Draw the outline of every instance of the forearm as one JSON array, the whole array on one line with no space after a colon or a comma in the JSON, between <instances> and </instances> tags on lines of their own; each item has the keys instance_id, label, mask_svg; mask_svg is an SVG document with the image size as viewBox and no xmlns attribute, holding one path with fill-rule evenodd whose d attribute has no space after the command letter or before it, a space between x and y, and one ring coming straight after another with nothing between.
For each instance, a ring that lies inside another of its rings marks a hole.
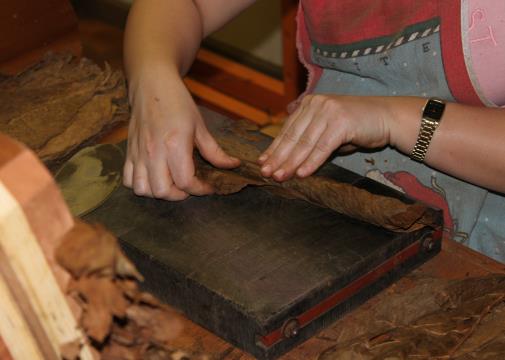
<instances>
[{"instance_id":1,"label":"forearm","mask_svg":"<svg viewBox=\"0 0 505 360\"><path fill-rule=\"evenodd\" d=\"M129 14L125 31L124 52L124 63L126 74L131 84L137 82L140 77L151 71L155 72L161 67L173 72L177 76L186 72L193 60L202 38L202 24L198 10L192 1L142 0L136 0L133 4Z\"/></svg>"},{"instance_id":2,"label":"forearm","mask_svg":"<svg viewBox=\"0 0 505 360\"><path fill-rule=\"evenodd\" d=\"M252 4L254 0L156 0L135 0L129 14L125 32L124 51L124 62L126 74L131 85L144 75L155 77L158 69L163 68L164 73L168 72L180 77L187 72L193 61L202 39L225 24L247 7Z\"/></svg>"},{"instance_id":3,"label":"forearm","mask_svg":"<svg viewBox=\"0 0 505 360\"><path fill-rule=\"evenodd\" d=\"M480 107L475 107L452 103L448 103L442 120L433 137L426 156L425 161L428 165L459 178L501 192L505 192L505 110ZM394 114L392 123L390 127L390 144L405 153L410 154L417 138L420 126L421 110L427 100L420 98L401 97L390 99Z\"/></svg>"}]
</instances>

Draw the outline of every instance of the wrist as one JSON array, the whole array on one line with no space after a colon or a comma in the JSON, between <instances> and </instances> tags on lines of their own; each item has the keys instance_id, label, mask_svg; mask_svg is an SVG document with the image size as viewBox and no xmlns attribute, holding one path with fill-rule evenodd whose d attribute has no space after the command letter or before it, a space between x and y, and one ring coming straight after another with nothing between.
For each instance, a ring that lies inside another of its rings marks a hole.
<instances>
[{"instance_id":1,"label":"wrist","mask_svg":"<svg viewBox=\"0 0 505 360\"><path fill-rule=\"evenodd\" d=\"M426 98L416 97L392 97L390 124L389 123L390 135L389 142L391 146L409 155L416 142L418 136L421 123L422 109L426 102Z\"/></svg>"},{"instance_id":2,"label":"wrist","mask_svg":"<svg viewBox=\"0 0 505 360\"><path fill-rule=\"evenodd\" d=\"M137 67L136 69L128 72L128 81L127 83L129 100L131 105L137 92L141 89L144 91L163 91L163 88L167 86L167 84L172 84L183 83L181 76L178 71L177 67L168 63L162 63L150 62Z\"/></svg>"}]
</instances>

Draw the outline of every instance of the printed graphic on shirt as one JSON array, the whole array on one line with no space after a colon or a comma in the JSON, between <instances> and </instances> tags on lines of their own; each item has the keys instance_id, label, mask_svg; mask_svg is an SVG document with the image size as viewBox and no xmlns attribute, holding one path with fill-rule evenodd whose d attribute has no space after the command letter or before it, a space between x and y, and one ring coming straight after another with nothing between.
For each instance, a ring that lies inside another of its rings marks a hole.
<instances>
[{"instance_id":1,"label":"printed graphic on shirt","mask_svg":"<svg viewBox=\"0 0 505 360\"><path fill-rule=\"evenodd\" d=\"M440 20L436 18L417 24L411 25L402 30L398 33L357 42L351 44L339 45L331 45L319 44L313 41L312 48L314 53L324 57L345 59L346 58L371 55L384 53L391 49L402 45L405 43L425 38L440 31Z\"/></svg>"},{"instance_id":2,"label":"printed graphic on shirt","mask_svg":"<svg viewBox=\"0 0 505 360\"><path fill-rule=\"evenodd\" d=\"M438 18L429 21L414 25L398 34L339 47L313 45L312 52L312 62L322 68L322 74L314 89L314 93L334 93L344 95L412 96L422 96L426 97L435 96L450 101L455 101L449 89L445 76L440 44L439 27ZM370 47L373 43L377 47Z\"/></svg>"}]
</instances>

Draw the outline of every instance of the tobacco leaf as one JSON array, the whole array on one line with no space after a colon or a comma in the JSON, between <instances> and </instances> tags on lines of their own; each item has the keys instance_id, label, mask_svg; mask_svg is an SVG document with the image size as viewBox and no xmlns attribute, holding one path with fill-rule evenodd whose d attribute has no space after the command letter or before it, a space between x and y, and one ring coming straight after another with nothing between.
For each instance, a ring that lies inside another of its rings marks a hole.
<instances>
[{"instance_id":1,"label":"tobacco leaf","mask_svg":"<svg viewBox=\"0 0 505 360\"><path fill-rule=\"evenodd\" d=\"M51 163L68 155L84 144L118 123L128 119L128 109L124 77L120 71L112 71L107 65L104 70L86 59L77 60L71 56L48 54L40 63L15 76L0 79L0 131L5 133L24 143L37 153L45 163Z\"/></svg>"},{"instance_id":2,"label":"tobacco leaf","mask_svg":"<svg viewBox=\"0 0 505 360\"><path fill-rule=\"evenodd\" d=\"M296 198L311 202L319 206L326 207L348 216L397 232L412 232L426 226L436 227L436 212L421 203L407 204L395 198L373 194L350 184L338 182L327 177L314 175L307 178L294 178L280 183L270 178L264 178L261 174L257 160L260 154L258 147L245 141L250 139L243 137L242 133L250 131L246 123L240 122L233 125L233 129L228 129L213 134L221 147L229 154L241 160L241 164L237 169L227 170L214 168L197 155L195 159L197 176L213 186L216 193L224 195L236 192L247 186L265 186L269 189L275 189L276 193L291 198ZM229 132L233 130L233 137ZM245 128L241 131L237 128Z\"/></svg>"},{"instance_id":3,"label":"tobacco leaf","mask_svg":"<svg viewBox=\"0 0 505 360\"><path fill-rule=\"evenodd\" d=\"M56 250L55 256L58 263L66 269L75 278L79 278L92 275L103 276L115 276L132 277L142 281L142 277L135 267L130 261L122 252L118 246L115 237L98 224L91 226L78 221L67 235L73 241L64 241Z\"/></svg>"},{"instance_id":4,"label":"tobacco leaf","mask_svg":"<svg viewBox=\"0 0 505 360\"><path fill-rule=\"evenodd\" d=\"M55 175L55 179L61 190L64 198L73 216L81 217L101 205L113 192L116 188L120 186L122 169L124 158L123 150L119 146L112 144L101 144L96 146L83 148L79 151L60 167Z\"/></svg>"},{"instance_id":5,"label":"tobacco leaf","mask_svg":"<svg viewBox=\"0 0 505 360\"><path fill-rule=\"evenodd\" d=\"M505 274L496 274L483 277L449 281L434 279L417 280L418 286L410 290L388 297L387 301L376 304L373 315L360 320L345 332L353 338L343 336L337 344L320 353L319 360L346 359L466 359L502 359L505 352Z\"/></svg>"},{"instance_id":6,"label":"tobacco leaf","mask_svg":"<svg viewBox=\"0 0 505 360\"><path fill-rule=\"evenodd\" d=\"M81 344L79 339L73 341L65 343L64 344L60 346L60 350L61 356L64 360L78 360L81 349Z\"/></svg>"},{"instance_id":7,"label":"tobacco leaf","mask_svg":"<svg viewBox=\"0 0 505 360\"><path fill-rule=\"evenodd\" d=\"M81 320L81 324L87 335L95 341L102 342L110 334L112 324L113 316L123 318L126 314L128 303L121 291L109 278L85 277L81 278L71 283L73 285L67 289L71 292L77 292L84 300L86 304Z\"/></svg>"},{"instance_id":8,"label":"tobacco leaf","mask_svg":"<svg viewBox=\"0 0 505 360\"><path fill-rule=\"evenodd\" d=\"M114 236L98 225L92 226L76 220L76 225L65 237L56 250L56 258L59 264L69 272L72 277L67 290L77 301L82 310L79 323L87 337L92 350L98 354L100 359L110 359L155 360L160 359L175 360L181 352L169 344L181 331L181 323L177 314L161 303L151 294L140 291L138 281L143 278L122 252ZM80 349L80 343L63 344L62 350L65 358L74 360ZM186 355L186 359L203 359L200 353Z\"/></svg>"}]
</instances>

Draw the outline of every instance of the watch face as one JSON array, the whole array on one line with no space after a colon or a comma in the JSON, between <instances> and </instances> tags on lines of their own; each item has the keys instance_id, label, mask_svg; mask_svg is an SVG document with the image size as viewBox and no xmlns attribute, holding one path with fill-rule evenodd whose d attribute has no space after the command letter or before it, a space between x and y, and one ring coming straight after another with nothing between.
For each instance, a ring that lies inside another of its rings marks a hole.
<instances>
[{"instance_id":1,"label":"watch face","mask_svg":"<svg viewBox=\"0 0 505 360\"><path fill-rule=\"evenodd\" d=\"M439 100L434 99L430 99L425 106L423 112L423 117L425 117L436 120L440 120L443 114L445 107L445 103Z\"/></svg>"}]
</instances>

